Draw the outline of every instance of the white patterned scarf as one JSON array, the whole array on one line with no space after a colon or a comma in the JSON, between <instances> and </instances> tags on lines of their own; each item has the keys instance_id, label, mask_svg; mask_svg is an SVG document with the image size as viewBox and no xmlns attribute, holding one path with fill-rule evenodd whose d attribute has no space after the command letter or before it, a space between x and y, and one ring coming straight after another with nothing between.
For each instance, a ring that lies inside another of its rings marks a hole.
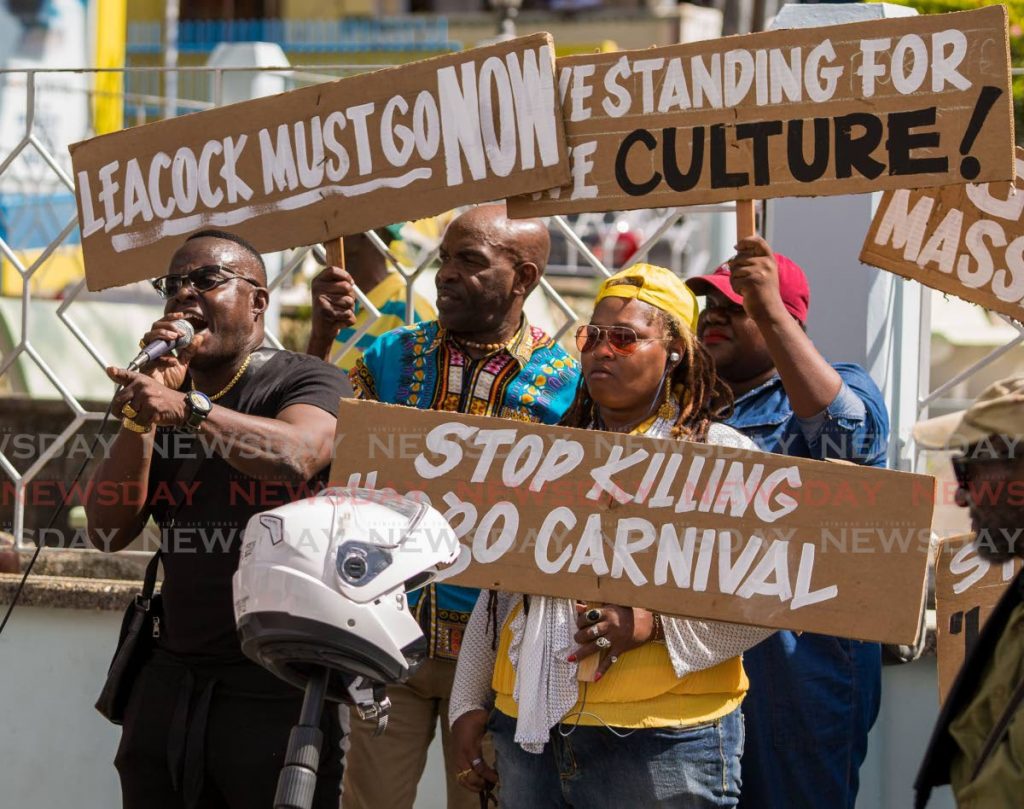
<instances>
[{"instance_id":1,"label":"white patterned scarf","mask_svg":"<svg viewBox=\"0 0 1024 809\"><path fill-rule=\"evenodd\" d=\"M540 754L549 739L551 729L559 724L578 701L577 663L568 663L567 658L577 646L574 637L577 630L575 600L547 597L530 597L528 615L520 609L509 626L512 636L509 657L516 673L513 697L517 705L518 715L514 739L525 751ZM773 632L762 628L721 622L663 616L666 643L676 676L680 678L711 667L740 654ZM709 428L707 443L756 450L756 446L745 436L722 424L714 424ZM659 438L669 437L676 418L675 414L669 419L658 417L643 435Z\"/></svg>"}]
</instances>

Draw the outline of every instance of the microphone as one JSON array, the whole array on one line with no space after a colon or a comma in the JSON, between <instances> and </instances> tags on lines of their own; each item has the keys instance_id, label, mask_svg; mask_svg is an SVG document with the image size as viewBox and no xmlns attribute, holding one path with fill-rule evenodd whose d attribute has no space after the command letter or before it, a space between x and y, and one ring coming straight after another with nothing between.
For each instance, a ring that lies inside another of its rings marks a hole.
<instances>
[{"instance_id":1,"label":"microphone","mask_svg":"<svg viewBox=\"0 0 1024 809\"><path fill-rule=\"evenodd\" d=\"M171 326L182 333L178 339L172 342L162 339L153 341L146 345L126 368L131 371L137 371L173 350L188 346L191 342L195 333L193 326L184 319L174 320Z\"/></svg>"}]
</instances>

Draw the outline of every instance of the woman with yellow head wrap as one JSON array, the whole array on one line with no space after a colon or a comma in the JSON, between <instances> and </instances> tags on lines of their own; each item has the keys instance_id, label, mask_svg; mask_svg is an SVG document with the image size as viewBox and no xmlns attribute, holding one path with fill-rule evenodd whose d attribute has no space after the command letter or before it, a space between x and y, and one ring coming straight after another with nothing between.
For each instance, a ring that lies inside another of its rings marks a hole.
<instances>
[{"instance_id":1,"label":"woman with yellow head wrap","mask_svg":"<svg viewBox=\"0 0 1024 809\"><path fill-rule=\"evenodd\" d=\"M519 594L483 593L468 626L459 659L450 712L455 741L469 771L461 781L468 788L479 788L494 775L479 759L484 728L489 726L496 754L501 807L672 807L700 809L738 805L743 728L739 708L748 686L740 655L770 633L759 628L658 615L647 610L610 605L588 606L566 598L526 598ZM665 268L644 264L631 266L602 282L591 321L576 332L584 374L574 403L562 423L569 426L684 439L756 450L752 442L719 422L731 409L730 391L716 376L713 363L693 334L698 314L696 299L680 278ZM594 682L577 683L577 662L597 653L601 656ZM495 709L489 716L483 707L488 689L495 693ZM490 626L502 627L495 640Z\"/></svg>"},{"instance_id":2,"label":"woman with yellow head wrap","mask_svg":"<svg viewBox=\"0 0 1024 809\"><path fill-rule=\"evenodd\" d=\"M655 415L676 412L670 435L702 441L712 420L722 420L730 413L732 397L728 387L716 377L712 360L694 336L698 313L697 299L681 279L666 268L640 263L607 278L599 288L590 324L577 329L577 343L585 371L578 396L563 423L572 426L641 433Z\"/></svg>"}]
</instances>

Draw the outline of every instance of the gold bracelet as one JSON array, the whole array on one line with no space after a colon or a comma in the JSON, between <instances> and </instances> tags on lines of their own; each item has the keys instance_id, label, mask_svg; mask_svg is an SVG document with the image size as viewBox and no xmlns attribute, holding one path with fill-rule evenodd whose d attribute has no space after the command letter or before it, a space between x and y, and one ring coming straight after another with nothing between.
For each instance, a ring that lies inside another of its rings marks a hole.
<instances>
[{"instance_id":1,"label":"gold bracelet","mask_svg":"<svg viewBox=\"0 0 1024 809\"><path fill-rule=\"evenodd\" d=\"M140 434L148 433L152 429L152 425L141 425L126 416L122 420L122 426L130 431Z\"/></svg>"}]
</instances>

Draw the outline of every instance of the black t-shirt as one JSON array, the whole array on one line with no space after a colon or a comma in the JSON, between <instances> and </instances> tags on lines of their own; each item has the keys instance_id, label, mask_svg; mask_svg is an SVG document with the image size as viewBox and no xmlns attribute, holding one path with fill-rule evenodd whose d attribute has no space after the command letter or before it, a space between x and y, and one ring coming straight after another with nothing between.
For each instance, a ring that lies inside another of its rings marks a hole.
<instances>
[{"instance_id":1,"label":"black t-shirt","mask_svg":"<svg viewBox=\"0 0 1024 809\"><path fill-rule=\"evenodd\" d=\"M169 428L157 430L149 480L150 510L162 530L164 581L161 589L164 613L161 630L161 646L172 653L206 658L233 658L241 655L233 617L232 578L238 564L243 530L252 515L310 495L325 484L329 470L326 466L313 480L300 484L249 477L228 464L222 456L226 448L206 434L197 435ZM335 416L344 390L344 375L335 367L311 356L271 349L257 350L243 376L217 404L241 413L272 418L293 404L313 405ZM191 481L180 479L192 470L196 471ZM203 460L196 466L197 453ZM174 502L182 504L173 512Z\"/></svg>"}]
</instances>

